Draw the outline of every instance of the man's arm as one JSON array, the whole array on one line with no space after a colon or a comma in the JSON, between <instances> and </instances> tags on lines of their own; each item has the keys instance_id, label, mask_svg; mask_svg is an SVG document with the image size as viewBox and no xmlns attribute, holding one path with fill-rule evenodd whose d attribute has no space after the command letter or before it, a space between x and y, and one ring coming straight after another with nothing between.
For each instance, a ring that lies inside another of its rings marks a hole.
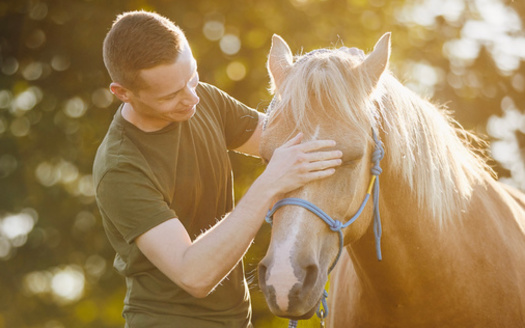
<instances>
[{"instance_id":1,"label":"man's arm","mask_svg":"<svg viewBox=\"0 0 525 328\"><path fill-rule=\"evenodd\" d=\"M298 135L274 151L273 156L265 170L256 180L233 211L225 218L193 242L182 224L175 218L162 223L136 238L137 245L144 255L167 276L179 286L195 297L206 297L243 257L264 220L264 216L277 196L293 190L311 181L332 175L335 171L334 167L340 165L342 153L338 151L320 151L324 148L335 146L333 141L320 140L301 143L302 135Z\"/></svg>"},{"instance_id":2,"label":"man's arm","mask_svg":"<svg viewBox=\"0 0 525 328\"><path fill-rule=\"evenodd\" d=\"M264 121L266 117L263 113L258 113L258 123L256 128L254 132L248 140L244 144L239 147L235 149L235 151L254 156L260 157L259 150L260 138L262 133Z\"/></svg>"}]
</instances>

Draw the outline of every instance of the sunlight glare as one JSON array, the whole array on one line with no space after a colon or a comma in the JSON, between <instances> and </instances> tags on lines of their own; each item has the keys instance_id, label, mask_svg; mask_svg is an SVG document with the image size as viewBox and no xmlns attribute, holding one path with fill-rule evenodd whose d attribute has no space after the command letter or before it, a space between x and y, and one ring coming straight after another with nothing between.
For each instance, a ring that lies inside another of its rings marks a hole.
<instances>
[{"instance_id":1,"label":"sunlight glare","mask_svg":"<svg viewBox=\"0 0 525 328\"><path fill-rule=\"evenodd\" d=\"M518 188L525 189L525 168L522 163L520 146L517 139L516 130L525 134L525 114L520 112L513 100L509 97L504 97L501 103L501 108L503 112L503 116L492 115L487 122L487 132L496 139L491 144L492 155L502 166L510 171L512 178L503 178L499 179Z\"/></svg>"},{"instance_id":2,"label":"sunlight glare","mask_svg":"<svg viewBox=\"0 0 525 328\"><path fill-rule=\"evenodd\" d=\"M30 131L31 126L30 122L28 118L24 116L20 117L18 117L12 120L10 127L10 130L12 134L16 137L24 137L28 135Z\"/></svg>"},{"instance_id":3,"label":"sunlight glare","mask_svg":"<svg viewBox=\"0 0 525 328\"><path fill-rule=\"evenodd\" d=\"M70 303L79 300L82 296L84 292L85 279L83 271L78 267L74 265L71 265L57 270L54 274L51 280L51 289L56 298L57 302L62 303Z\"/></svg>"},{"instance_id":4,"label":"sunlight glare","mask_svg":"<svg viewBox=\"0 0 525 328\"><path fill-rule=\"evenodd\" d=\"M43 97L43 93L41 89L37 87L30 87L16 96L13 102L13 106L15 109L19 109L24 111L28 111L32 109L41 101Z\"/></svg>"},{"instance_id":5,"label":"sunlight glare","mask_svg":"<svg viewBox=\"0 0 525 328\"><path fill-rule=\"evenodd\" d=\"M15 74L18 70L19 66L19 64L16 58L12 57L7 57L2 61L1 68L2 73L6 75L11 75Z\"/></svg>"},{"instance_id":6,"label":"sunlight glare","mask_svg":"<svg viewBox=\"0 0 525 328\"><path fill-rule=\"evenodd\" d=\"M41 20L45 18L47 16L48 12L48 7L46 2L35 1L31 1L30 4L29 13L29 17L34 20Z\"/></svg>"},{"instance_id":7,"label":"sunlight glare","mask_svg":"<svg viewBox=\"0 0 525 328\"><path fill-rule=\"evenodd\" d=\"M84 175L79 179L78 190L81 195L88 197L94 197L95 193L93 183L93 179L91 175Z\"/></svg>"},{"instance_id":8,"label":"sunlight glare","mask_svg":"<svg viewBox=\"0 0 525 328\"><path fill-rule=\"evenodd\" d=\"M220 47L223 53L227 54L228 55L233 55L239 52L239 51L241 47L241 42L239 38L235 35L231 34L226 34L221 38L220 43Z\"/></svg>"},{"instance_id":9,"label":"sunlight glare","mask_svg":"<svg viewBox=\"0 0 525 328\"><path fill-rule=\"evenodd\" d=\"M39 182L44 186L49 187L55 184L60 181L60 172L55 169L54 165L46 161L39 163L35 171L35 174Z\"/></svg>"},{"instance_id":10,"label":"sunlight glare","mask_svg":"<svg viewBox=\"0 0 525 328\"><path fill-rule=\"evenodd\" d=\"M506 32L519 32L522 28L522 24L518 14L510 7L506 5L499 0L475 0L477 8L481 15L484 21L493 27Z\"/></svg>"},{"instance_id":11,"label":"sunlight glare","mask_svg":"<svg viewBox=\"0 0 525 328\"><path fill-rule=\"evenodd\" d=\"M44 71L44 67L42 63L40 62L31 62L31 63L24 67L22 71L22 75L26 80L31 81L37 80L42 76Z\"/></svg>"},{"instance_id":12,"label":"sunlight glare","mask_svg":"<svg viewBox=\"0 0 525 328\"><path fill-rule=\"evenodd\" d=\"M86 273L88 273L91 277L95 279L99 279L106 271L107 267L106 260L102 257L98 255L94 254L96 255L92 255L86 260L85 267Z\"/></svg>"},{"instance_id":13,"label":"sunlight glare","mask_svg":"<svg viewBox=\"0 0 525 328\"><path fill-rule=\"evenodd\" d=\"M51 282L52 274L48 271L37 271L26 274L23 280L23 285L25 290L31 294L42 294L47 293L51 291Z\"/></svg>"},{"instance_id":14,"label":"sunlight glare","mask_svg":"<svg viewBox=\"0 0 525 328\"><path fill-rule=\"evenodd\" d=\"M436 17L441 16L450 22L456 22L461 16L465 9L465 5L464 1L450 0L427 0L420 2L416 2L410 5L403 6L396 14L399 21L406 23L415 23L422 26L433 26L436 22Z\"/></svg>"},{"instance_id":15,"label":"sunlight glare","mask_svg":"<svg viewBox=\"0 0 525 328\"><path fill-rule=\"evenodd\" d=\"M40 29L36 29L31 33L25 41L25 45L30 49L36 49L40 47L45 44L46 40L46 36L44 32Z\"/></svg>"},{"instance_id":16,"label":"sunlight glare","mask_svg":"<svg viewBox=\"0 0 525 328\"><path fill-rule=\"evenodd\" d=\"M51 60L50 64L53 69L57 71L63 71L67 70L70 66L71 63L69 57L64 55L55 55Z\"/></svg>"},{"instance_id":17,"label":"sunlight glare","mask_svg":"<svg viewBox=\"0 0 525 328\"><path fill-rule=\"evenodd\" d=\"M0 108L7 108L11 106L13 100L13 96L10 90L1 90L0 93Z\"/></svg>"},{"instance_id":18,"label":"sunlight glare","mask_svg":"<svg viewBox=\"0 0 525 328\"><path fill-rule=\"evenodd\" d=\"M105 108L109 107L112 103L114 99L114 97L112 93L107 89L109 88L99 88L93 92L91 96L91 99L94 105L99 108Z\"/></svg>"},{"instance_id":19,"label":"sunlight glare","mask_svg":"<svg viewBox=\"0 0 525 328\"><path fill-rule=\"evenodd\" d=\"M12 249L10 242L4 237L0 235L0 259L4 259L8 258L11 253L11 249Z\"/></svg>"},{"instance_id":20,"label":"sunlight glare","mask_svg":"<svg viewBox=\"0 0 525 328\"><path fill-rule=\"evenodd\" d=\"M205 23L203 27L203 33L208 40L213 41L217 41L221 39L223 37L225 30L224 24L222 22L215 20L210 20Z\"/></svg>"},{"instance_id":21,"label":"sunlight glare","mask_svg":"<svg viewBox=\"0 0 525 328\"><path fill-rule=\"evenodd\" d=\"M30 209L26 209L18 214L10 214L3 218L0 222L0 234L4 236L11 241L20 237L26 236L32 231L37 219L36 215L36 211ZM16 245L19 247L20 245Z\"/></svg>"},{"instance_id":22,"label":"sunlight glare","mask_svg":"<svg viewBox=\"0 0 525 328\"><path fill-rule=\"evenodd\" d=\"M79 118L83 116L87 110L87 105L84 100L80 97L76 96L67 100L63 108L64 113L68 116L72 118Z\"/></svg>"},{"instance_id":23,"label":"sunlight glare","mask_svg":"<svg viewBox=\"0 0 525 328\"><path fill-rule=\"evenodd\" d=\"M240 62L236 61L229 63L226 69L226 72L229 78L234 81L239 81L245 78L246 74L246 68L244 64Z\"/></svg>"},{"instance_id":24,"label":"sunlight glare","mask_svg":"<svg viewBox=\"0 0 525 328\"><path fill-rule=\"evenodd\" d=\"M411 81L407 81L406 86L415 92L426 97L432 97L434 93L434 89L436 85L440 83L444 78L444 73L437 68L432 66L425 62L414 62L410 61L405 64L403 71L407 71Z\"/></svg>"}]
</instances>

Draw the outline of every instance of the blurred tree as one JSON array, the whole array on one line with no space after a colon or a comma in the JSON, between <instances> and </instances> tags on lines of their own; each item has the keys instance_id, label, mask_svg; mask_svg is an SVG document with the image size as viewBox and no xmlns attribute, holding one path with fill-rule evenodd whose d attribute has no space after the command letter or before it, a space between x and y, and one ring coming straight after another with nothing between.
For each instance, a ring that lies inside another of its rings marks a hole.
<instances>
[{"instance_id":1,"label":"blurred tree","mask_svg":"<svg viewBox=\"0 0 525 328\"><path fill-rule=\"evenodd\" d=\"M108 90L109 79L102 62L101 43L115 16L122 11L139 9L154 10L174 20L185 30L197 60L202 80L216 85L247 104L263 111L270 99L265 64L272 34L277 33L286 38L295 54L321 47L355 46L369 51L384 32L393 31L391 69L412 89L448 106L462 125L479 133L492 135L495 170L510 183L525 190L524 148L525 36L523 28L524 1L439 0L205 0L193 1L143 0L8 0L0 3L0 288L0 327L123 327L120 313L125 290L124 281L112 269L113 252L106 240L94 200L90 174L93 157L118 104ZM247 273L251 282L256 327L285 326L285 321L271 316L257 286L256 265L265 252L270 227L264 226L246 258ZM240 198L263 167L258 160L232 154L236 179L236 197ZM315 325L314 319L300 326Z\"/></svg>"}]
</instances>

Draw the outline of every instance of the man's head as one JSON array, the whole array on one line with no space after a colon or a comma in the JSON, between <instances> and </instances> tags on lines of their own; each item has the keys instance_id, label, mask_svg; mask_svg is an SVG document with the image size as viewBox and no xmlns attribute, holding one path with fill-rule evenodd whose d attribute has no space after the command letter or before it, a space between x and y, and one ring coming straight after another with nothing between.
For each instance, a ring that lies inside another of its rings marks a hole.
<instances>
[{"instance_id":1,"label":"man's head","mask_svg":"<svg viewBox=\"0 0 525 328\"><path fill-rule=\"evenodd\" d=\"M182 31L172 22L166 18L154 13L140 11L120 14L106 37L104 44L104 61L113 81L110 86L112 93L123 102L129 104L125 109L126 119L142 129L152 131L163 127L172 122L185 121L192 117L199 101L196 91L199 80L196 61L193 57L190 47Z\"/></svg>"},{"instance_id":2,"label":"man's head","mask_svg":"<svg viewBox=\"0 0 525 328\"><path fill-rule=\"evenodd\" d=\"M178 57L187 41L181 29L168 19L155 13L141 11L125 12L118 16L104 41L103 50L104 63L113 81L132 91L137 91L143 87L143 82L139 74L141 70L150 68L160 65L173 63Z\"/></svg>"}]
</instances>

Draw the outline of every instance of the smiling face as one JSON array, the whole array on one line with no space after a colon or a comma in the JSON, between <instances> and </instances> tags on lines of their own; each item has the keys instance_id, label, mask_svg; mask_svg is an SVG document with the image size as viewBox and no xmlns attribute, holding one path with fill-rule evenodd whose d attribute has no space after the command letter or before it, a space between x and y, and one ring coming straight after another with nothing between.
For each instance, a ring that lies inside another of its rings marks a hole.
<instances>
[{"instance_id":1,"label":"smiling face","mask_svg":"<svg viewBox=\"0 0 525 328\"><path fill-rule=\"evenodd\" d=\"M268 65L276 93L266 126L261 138L260 154L267 159L271 158L274 150L299 131L305 135L305 140L320 139L334 139L337 143L336 147L343 152L343 164L331 177L313 182L284 196L304 199L316 205L333 218L344 223L357 212L366 194L371 178L371 156L374 145L371 135L374 117L370 95L385 66L389 55L384 53L380 56L371 54L365 61L345 50L324 50L307 54L293 64L290 50L284 41L278 37L274 37ZM259 265L259 282L271 311L276 315L296 319L308 318L316 312L328 275L328 270L337 255L339 245L338 234L330 230L326 223L302 207L286 206L279 209L274 215L271 241L266 255ZM360 216L352 225L344 230L345 244L358 240L368 231L372 221L372 206L369 202Z\"/></svg>"},{"instance_id":2,"label":"smiling face","mask_svg":"<svg viewBox=\"0 0 525 328\"><path fill-rule=\"evenodd\" d=\"M199 98L196 93L196 88L199 82L199 76L197 70L197 63L193 57L190 47L186 41L181 52L177 58L173 63L159 65L152 68L141 70L139 74L142 87L136 91L126 90L124 101L132 107L125 107L124 117L140 128L146 131L151 131L158 130L168 125L173 122L181 122L190 119L195 113Z\"/></svg>"}]
</instances>

